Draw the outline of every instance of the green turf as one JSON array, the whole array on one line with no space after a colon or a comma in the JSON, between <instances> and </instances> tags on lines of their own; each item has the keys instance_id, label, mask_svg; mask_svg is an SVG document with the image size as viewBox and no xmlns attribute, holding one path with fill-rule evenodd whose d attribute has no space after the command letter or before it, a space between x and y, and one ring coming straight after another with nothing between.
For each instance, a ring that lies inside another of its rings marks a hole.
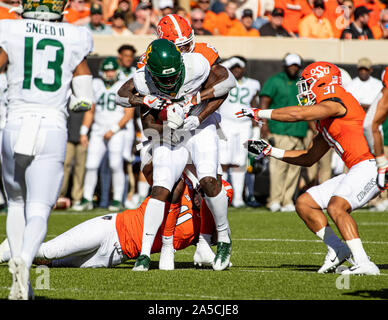
<instances>
[{"instance_id":1,"label":"green turf","mask_svg":"<svg viewBox=\"0 0 388 320\"><path fill-rule=\"evenodd\" d=\"M158 271L158 254L152 255L151 269L147 273L131 272L134 260L129 261L113 269L49 269L50 290L35 290L36 299L160 299L164 300L197 299L215 300L267 299L388 299L388 212L379 213L362 210L352 213L359 225L359 229L366 251L380 268L381 276L353 276L349 278L348 288L338 289L336 283L340 281L337 274L317 274L316 272L322 263L327 249L305 226L295 213L273 213L260 209L231 209L229 216L233 239L232 258L233 267L226 271L216 272L211 269L195 269L192 262L194 247L175 253L176 271ZM52 237L85 220L106 212L99 209L87 214L59 211L53 212L50 218L47 239ZM0 264L0 299L6 298L12 280L6 264ZM5 237L5 215L0 217L0 241ZM39 275L35 266L31 272L31 278L34 288ZM345 280L340 283L346 285Z\"/></svg>"}]
</instances>

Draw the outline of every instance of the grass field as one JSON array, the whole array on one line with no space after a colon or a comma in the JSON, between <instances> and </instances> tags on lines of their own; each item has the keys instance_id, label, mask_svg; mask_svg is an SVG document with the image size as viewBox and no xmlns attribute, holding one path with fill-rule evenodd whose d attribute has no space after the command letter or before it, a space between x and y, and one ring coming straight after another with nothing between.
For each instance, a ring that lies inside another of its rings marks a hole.
<instances>
[{"instance_id":1,"label":"grass field","mask_svg":"<svg viewBox=\"0 0 388 320\"><path fill-rule=\"evenodd\" d=\"M295 213L274 213L261 209L237 209L232 208L229 212L233 243L232 258L233 267L226 271L216 272L211 269L195 269L192 262L195 246L176 253L175 258L176 263L174 271L158 271L158 253L152 256L153 263L149 272L131 272L134 260L129 261L113 269L49 269L49 290L35 290L36 299L57 299L108 300L112 299L171 300L222 300L299 299L319 300L358 299L388 299L388 212L379 213L361 210L354 213L366 251L380 268L381 276L353 276L348 279L340 279L338 274L316 274L326 254L326 246L307 229ZM69 211L54 211L50 217L47 238L50 239L76 224L106 212L97 209L84 215ZM7 264L0 264L0 299L7 299L11 279ZM5 215L0 215L0 240L5 239ZM40 275L35 267L31 270L31 281L34 288Z\"/></svg>"}]
</instances>

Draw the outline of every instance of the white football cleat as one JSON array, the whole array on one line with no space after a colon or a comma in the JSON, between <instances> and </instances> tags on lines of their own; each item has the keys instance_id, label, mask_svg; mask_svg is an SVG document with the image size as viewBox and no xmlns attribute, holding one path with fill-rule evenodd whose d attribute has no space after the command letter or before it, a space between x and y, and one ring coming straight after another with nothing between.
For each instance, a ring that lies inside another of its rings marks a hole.
<instances>
[{"instance_id":1,"label":"white football cleat","mask_svg":"<svg viewBox=\"0 0 388 320\"><path fill-rule=\"evenodd\" d=\"M214 253L211 248L208 244L200 243L201 242L197 243L197 244L193 259L194 259L194 265L196 266L198 265L199 267L206 266L212 266L215 257L215 253Z\"/></svg>"},{"instance_id":2,"label":"white football cleat","mask_svg":"<svg viewBox=\"0 0 388 320\"><path fill-rule=\"evenodd\" d=\"M241 199L233 199L232 204L233 207L237 208L241 208L246 206L245 202Z\"/></svg>"},{"instance_id":3,"label":"white football cleat","mask_svg":"<svg viewBox=\"0 0 388 320\"><path fill-rule=\"evenodd\" d=\"M170 246L162 246L160 256L159 265L159 269L162 270L174 270L174 255L175 251L173 247L173 246L168 245Z\"/></svg>"},{"instance_id":4,"label":"white football cleat","mask_svg":"<svg viewBox=\"0 0 388 320\"><path fill-rule=\"evenodd\" d=\"M369 261L356 265L355 265L341 272L342 275L379 275L380 273L379 269L373 262Z\"/></svg>"},{"instance_id":5,"label":"white football cleat","mask_svg":"<svg viewBox=\"0 0 388 320\"><path fill-rule=\"evenodd\" d=\"M293 204L290 204L286 205L282 207L281 207L280 211L283 212L294 212L295 210L295 206Z\"/></svg>"},{"instance_id":6,"label":"white football cleat","mask_svg":"<svg viewBox=\"0 0 388 320\"><path fill-rule=\"evenodd\" d=\"M1 263L7 262L7 259L5 259L4 254L5 253L10 251L9 243L7 237L0 245L0 263Z\"/></svg>"},{"instance_id":7,"label":"white football cleat","mask_svg":"<svg viewBox=\"0 0 388 320\"><path fill-rule=\"evenodd\" d=\"M26 266L25 263L21 257L10 258L9 265L9 271L12 275L13 282L8 299L11 300L28 300L29 298L33 298L33 292L29 282L29 270Z\"/></svg>"},{"instance_id":8,"label":"white football cleat","mask_svg":"<svg viewBox=\"0 0 388 320\"><path fill-rule=\"evenodd\" d=\"M276 212L281 210L281 205L278 203L273 203L269 206L269 210L272 212Z\"/></svg>"},{"instance_id":9,"label":"white football cleat","mask_svg":"<svg viewBox=\"0 0 388 320\"><path fill-rule=\"evenodd\" d=\"M336 267L340 265L347 260L350 260L351 254L351 252L347 245L344 244L344 245L334 250L329 250L325 258L324 263L318 271L318 273L325 273L335 269Z\"/></svg>"}]
</instances>

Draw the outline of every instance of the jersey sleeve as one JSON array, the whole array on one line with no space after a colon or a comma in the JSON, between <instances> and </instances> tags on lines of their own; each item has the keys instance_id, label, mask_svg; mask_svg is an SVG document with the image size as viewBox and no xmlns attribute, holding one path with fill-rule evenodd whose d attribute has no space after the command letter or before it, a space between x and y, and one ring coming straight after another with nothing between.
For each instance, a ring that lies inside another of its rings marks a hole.
<instances>
[{"instance_id":1,"label":"jersey sleeve","mask_svg":"<svg viewBox=\"0 0 388 320\"><path fill-rule=\"evenodd\" d=\"M197 43L195 46L194 51L203 55L209 63L210 65L211 66L216 63L219 59L219 55L217 49L214 47L206 43Z\"/></svg>"},{"instance_id":2,"label":"jersey sleeve","mask_svg":"<svg viewBox=\"0 0 388 320\"><path fill-rule=\"evenodd\" d=\"M79 40L80 45L76 47L76 48L73 53L73 59L74 65L72 66L74 70L93 50L93 46L94 46L91 32L85 27L75 27L80 29L76 30L78 31L80 35Z\"/></svg>"},{"instance_id":3,"label":"jersey sleeve","mask_svg":"<svg viewBox=\"0 0 388 320\"><path fill-rule=\"evenodd\" d=\"M142 68L137 70L134 75L133 78L134 85L136 90L139 94L144 96L150 94L149 88L148 87L146 83L145 76L145 69L143 66Z\"/></svg>"},{"instance_id":4,"label":"jersey sleeve","mask_svg":"<svg viewBox=\"0 0 388 320\"><path fill-rule=\"evenodd\" d=\"M336 85L327 85L329 86L324 86L316 89L314 92L316 96L316 102L318 103L329 100L332 101L338 102L342 104L343 104L341 97L345 90L340 86Z\"/></svg>"}]
</instances>

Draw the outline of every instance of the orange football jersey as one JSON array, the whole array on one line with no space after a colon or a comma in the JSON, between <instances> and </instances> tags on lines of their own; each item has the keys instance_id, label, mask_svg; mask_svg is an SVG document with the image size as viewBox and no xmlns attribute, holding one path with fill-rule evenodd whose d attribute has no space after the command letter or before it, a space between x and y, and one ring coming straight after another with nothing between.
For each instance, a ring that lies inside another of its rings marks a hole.
<instances>
[{"instance_id":1,"label":"orange football jersey","mask_svg":"<svg viewBox=\"0 0 388 320\"><path fill-rule=\"evenodd\" d=\"M370 159L374 159L373 155L369 152L369 148L363 132L363 123L365 116L365 112L361 106L354 97L341 86L337 85L330 85L315 89L316 99L317 103L327 100L330 100L341 103L346 109L345 115L341 117L331 118L316 121L317 127L327 142L339 155L349 169L354 165L362 161Z\"/></svg>"},{"instance_id":2,"label":"orange football jersey","mask_svg":"<svg viewBox=\"0 0 388 320\"><path fill-rule=\"evenodd\" d=\"M218 51L212 46L206 43L195 43L195 46L193 52L202 54L208 61L211 67L219 58ZM144 53L139 59L137 63L137 67L138 69L146 65L145 57Z\"/></svg>"}]
</instances>

